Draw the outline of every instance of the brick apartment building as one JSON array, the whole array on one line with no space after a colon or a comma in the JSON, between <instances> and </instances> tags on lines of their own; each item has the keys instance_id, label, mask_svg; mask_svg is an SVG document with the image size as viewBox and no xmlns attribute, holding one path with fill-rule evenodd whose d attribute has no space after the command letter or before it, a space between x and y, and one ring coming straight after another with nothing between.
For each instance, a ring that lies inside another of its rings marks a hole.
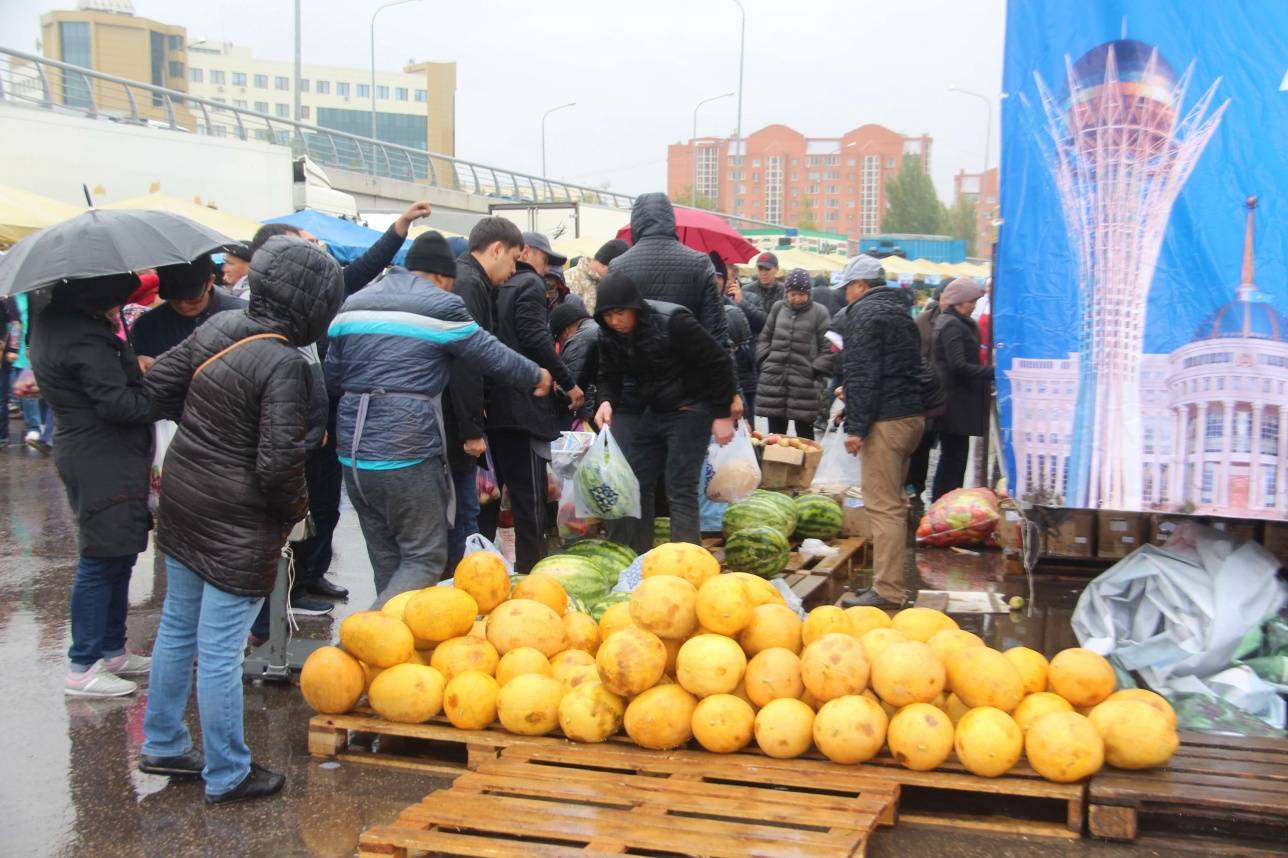
<instances>
[{"instance_id":1,"label":"brick apartment building","mask_svg":"<svg viewBox=\"0 0 1288 858\"><path fill-rule=\"evenodd\" d=\"M964 196L972 200L976 209L975 247L974 256L990 259L992 255L992 245L996 237L992 223L1000 208L998 177L998 170L995 166L982 174L959 171L954 178L954 201Z\"/></svg>"},{"instance_id":2,"label":"brick apartment building","mask_svg":"<svg viewBox=\"0 0 1288 858\"><path fill-rule=\"evenodd\" d=\"M882 126L869 123L836 138L812 138L784 125L769 125L745 137L741 159L734 154L732 138L705 137L668 146L668 194L683 204L682 194L694 186L698 193L715 200L719 211L794 227L805 211L812 211L815 228L853 238L879 233L881 215L885 207L885 185L897 171L905 154L920 158L923 171L930 172L932 140L929 136L907 137Z\"/></svg>"}]
</instances>

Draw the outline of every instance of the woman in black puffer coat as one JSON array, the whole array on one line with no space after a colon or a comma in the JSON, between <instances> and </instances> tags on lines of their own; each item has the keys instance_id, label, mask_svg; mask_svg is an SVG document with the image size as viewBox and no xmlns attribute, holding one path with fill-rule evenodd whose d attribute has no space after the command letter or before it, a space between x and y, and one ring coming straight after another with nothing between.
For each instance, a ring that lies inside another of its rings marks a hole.
<instances>
[{"instance_id":1,"label":"woman in black puffer coat","mask_svg":"<svg viewBox=\"0 0 1288 858\"><path fill-rule=\"evenodd\" d=\"M811 283L808 273L802 269L792 269L785 281L785 299L771 308L757 342L756 355L760 368L756 397L756 415L767 417L770 433L787 433L788 420L795 420L797 437L813 439L815 420L818 414L820 390L834 372L836 357L826 336L831 320L829 310L811 300Z\"/></svg>"},{"instance_id":2,"label":"woman in black puffer coat","mask_svg":"<svg viewBox=\"0 0 1288 858\"><path fill-rule=\"evenodd\" d=\"M305 469L312 374L298 348L317 341L338 310L344 293L340 268L322 251L297 237L277 236L265 243L251 259L249 307L215 315L181 344L162 354L145 378L145 388L163 416L179 421L179 430L168 451L163 472L157 544L167 561L167 592L153 656L140 769L155 773L204 777L208 804L273 794L281 789L285 778L253 764L243 736L241 665L245 638L264 598L273 589L280 553L294 524L303 519L308 509ZM190 689L193 657L199 652L197 687L205 756L195 750L182 718Z\"/></svg>"},{"instance_id":3,"label":"woman in black puffer coat","mask_svg":"<svg viewBox=\"0 0 1288 858\"><path fill-rule=\"evenodd\" d=\"M945 288L940 299L941 311L933 326L932 358L934 366L947 396L944 414L933 421L941 448L933 485L933 501L963 485L969 452L969 437L984 435L988 424L990 387L993 376L993 367L979 364L980 338L977 323L970 317L976 303L984 293L983 289L967 278L957 278Z\"/></svg>"}]
</instances>

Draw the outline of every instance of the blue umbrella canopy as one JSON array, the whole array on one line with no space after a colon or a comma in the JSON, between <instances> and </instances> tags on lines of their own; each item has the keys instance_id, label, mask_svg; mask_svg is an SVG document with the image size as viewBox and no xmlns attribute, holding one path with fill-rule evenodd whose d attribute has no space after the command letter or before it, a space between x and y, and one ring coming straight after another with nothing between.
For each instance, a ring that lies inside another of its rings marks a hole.
<instances>
[{"instance_id":1,"label":"blue umbrella canopy","mask_svg":"<svg viewBox=\"0 0 1288 858\"><path fill-rule=\"evenodd\" d=\"M268 219L264 223L282 223L306 230L325 243L327 249L340 264L349 264L360 256L381 237L382 233L356 223L316 211L307 209L287 215ZM400 251L399 259L405 251Z\"/></svg>"}]
</instances>

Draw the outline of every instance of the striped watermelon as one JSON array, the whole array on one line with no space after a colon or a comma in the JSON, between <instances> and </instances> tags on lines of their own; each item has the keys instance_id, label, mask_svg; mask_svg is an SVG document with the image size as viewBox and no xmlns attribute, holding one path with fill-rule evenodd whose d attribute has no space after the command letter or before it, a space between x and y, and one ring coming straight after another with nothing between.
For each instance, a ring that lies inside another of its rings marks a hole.
<instances>
[{"instance_id":1,"label":"striped watermelon","mask_svg":"<svg viewBox=\"0 0 1288 858\"><path fill-rule=\"evenodd\" d=\"M532 572L546 574L556 579L562 586L569 597L574 597L584 603L594 602L604 597L610 588L605 579L606 577L595 559L565 554L546 557L533 566Z\"/></svg>"},{"instance_id":2,"label":"striped watermelon","mask_svg":"<svg viewBox=\"0 0 1288 858\"><path fill-rule=\"evenodd\" d=\"M726 539L724 551L724 563L732 571L754 574L763 578L769 578L780 573L785 569L790 557L790 547L785 537L776 528L765 526L755 526L738 531Z\"/></svg>"},{"instance_id":3,"label":"striped watermelon","mask_svg":"<svg viewBox=\"0 0 1288 858\"><path fill-rule=\"evenodd\" d=\"M799 538L814 538L824 540L832 540L840 531L844 520L841 506L829 497L819 494L805 494L796 498L795 503L798 515L795 533Z\"/></svg>"},{"instance_id":4,"label":"striped watermelon","mask_svg":"<svg viewBox=\"0 0 1288 858\"><path fill-rule=\"evenodd\" d=\"M587 610L591 617L597 621L601 619L604 613L608 608L617 603L626 602L630 600L631 594L627 592L618 592L614 593L610 593L598 601L592 603L587 606Z\"/></svg>"},{"instance_id":5,"label":"striped watermelon","mask_svg":"<svg viewBox=\"0 0 1288 858\"><path fill-rule=\"evenodd\" d=\"M760 526L767 526L776 529L786 539L791 533L790 523L786 515L778 505L762 499L748 499L729 506L722 518L722 530L726 539L743 529Z\"/></svg>"},{"instance_id":6,"label":"striped watermelon","mask_svg":"<svg viewBox=\"0 0 1288 858\"><path fill-rule=\"evenodd\" d=\"M670 531L670 517L655 517L653 525L653 535L652 546L656 547L671 542Z\"/></svg>"},{"instance_id":7,"label":"striped watermelon","mask_svg":"<svg viewBox=\"0 0 1288 858\"><path fill-rule=\"evenodd\" d=\"M605 539L590 538L576 541L565 548L564 554L587 558L598 566L609 589L616 584L622 570L626 569L638 556L631 548Z\"/></svg>"},{"instance_id":8,"label":"striped watermelon","mask_svg":"<svg viewBox=\"0 0 1288 858\"><path fill-rule=\"evenodd\" d=\"M795 530L798 514L796 505L792 497L783 493L762 489L758 489L750 495L748 499L761 499L773 504L781 510L788 517L789 534Z\"/></svg>"}]
</instances>

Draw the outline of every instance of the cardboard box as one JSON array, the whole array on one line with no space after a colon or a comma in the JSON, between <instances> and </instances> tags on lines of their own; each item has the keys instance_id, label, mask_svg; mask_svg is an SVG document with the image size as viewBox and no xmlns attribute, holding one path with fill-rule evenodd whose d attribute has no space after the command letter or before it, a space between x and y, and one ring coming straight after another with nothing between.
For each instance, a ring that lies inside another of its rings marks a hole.
<instances>
[{"instance_id":1,"label":"cardboard box","mask_svg":"<svg viewBox=\"0 0 1288 858\"><path fill-rule=\"evenodd\" d=\"M1267 521L1264 525L1264 530L1261 542L1263 546L1283 564L1288 566L1288 522L1279 522Z\"/></svg>"},{"instance_id":2,"label":"cardboard box","mask_svg":"<svg viewBox=\"0 0 1288 858\"><path fill-rule=\"evenodd\" d=\"M861 537L871 540L872 534L870 522L860 490L856 487L834 497L842 507L843 517L841 535L847 537Z\"/></svg>"},{"instance_id":3,"label":"cardboard box","mask_svg":"<svg viewBox=\"0 0 1288 858\"><path fill-rule=\"evenodd\" d=\"M1258 523L1254 521L1222 518L1210 518L1208 524L1212 527L1225 533L1233 539L1237 545L1245 542L1258 540Z\"/></svg>"},{"instance_id":4,"label":"cardboard box","mask_svg":"<svg viewBox=\"0 0 1288 858\"><path fill-rule=\"evenodd\" d=\"M1136 512L1125 512L1100 510L1097 515L1097 547L1096 556L1101 559L1121 559L1141 547L1148 535L1147 514Z\"/></svg>"},{"instance_id":5,"label":"cardboard box","mask_svg":"<svg viewBox=\"0 0 1288 858\"><path fill-rule=\"evenodd\" d=\"M797 489L808 490L821 459L821 450L802 450L797 448L776 445L764 447L761 459L762 487L768 489Z\"/></svg>"},{"instance_id":6,"label":"cardboard box","mask_svg":"<svg viewBox=\"0 0 1288 858\"><path fill-rule=\"evenodd\" d=\"M1012 506L1012 502L1007 502L1000 507L1001 516L997 525L997 537L999 546L1005 555L1023 554L1023 516L1020 510Z\"/></svg>"},{"instance_id":7,"label":"cardboard box","mask_svg":"<svg viewBox=\"0 0 1288 858\"><path fill-rule=\"evenodd\" d=\"M1049 557L1078 558L1091 558L1095 556L1096 514L1095 510L1037 507L1038 522L1043 534L1043 554Z\"/></svg>"}]
</instances>

